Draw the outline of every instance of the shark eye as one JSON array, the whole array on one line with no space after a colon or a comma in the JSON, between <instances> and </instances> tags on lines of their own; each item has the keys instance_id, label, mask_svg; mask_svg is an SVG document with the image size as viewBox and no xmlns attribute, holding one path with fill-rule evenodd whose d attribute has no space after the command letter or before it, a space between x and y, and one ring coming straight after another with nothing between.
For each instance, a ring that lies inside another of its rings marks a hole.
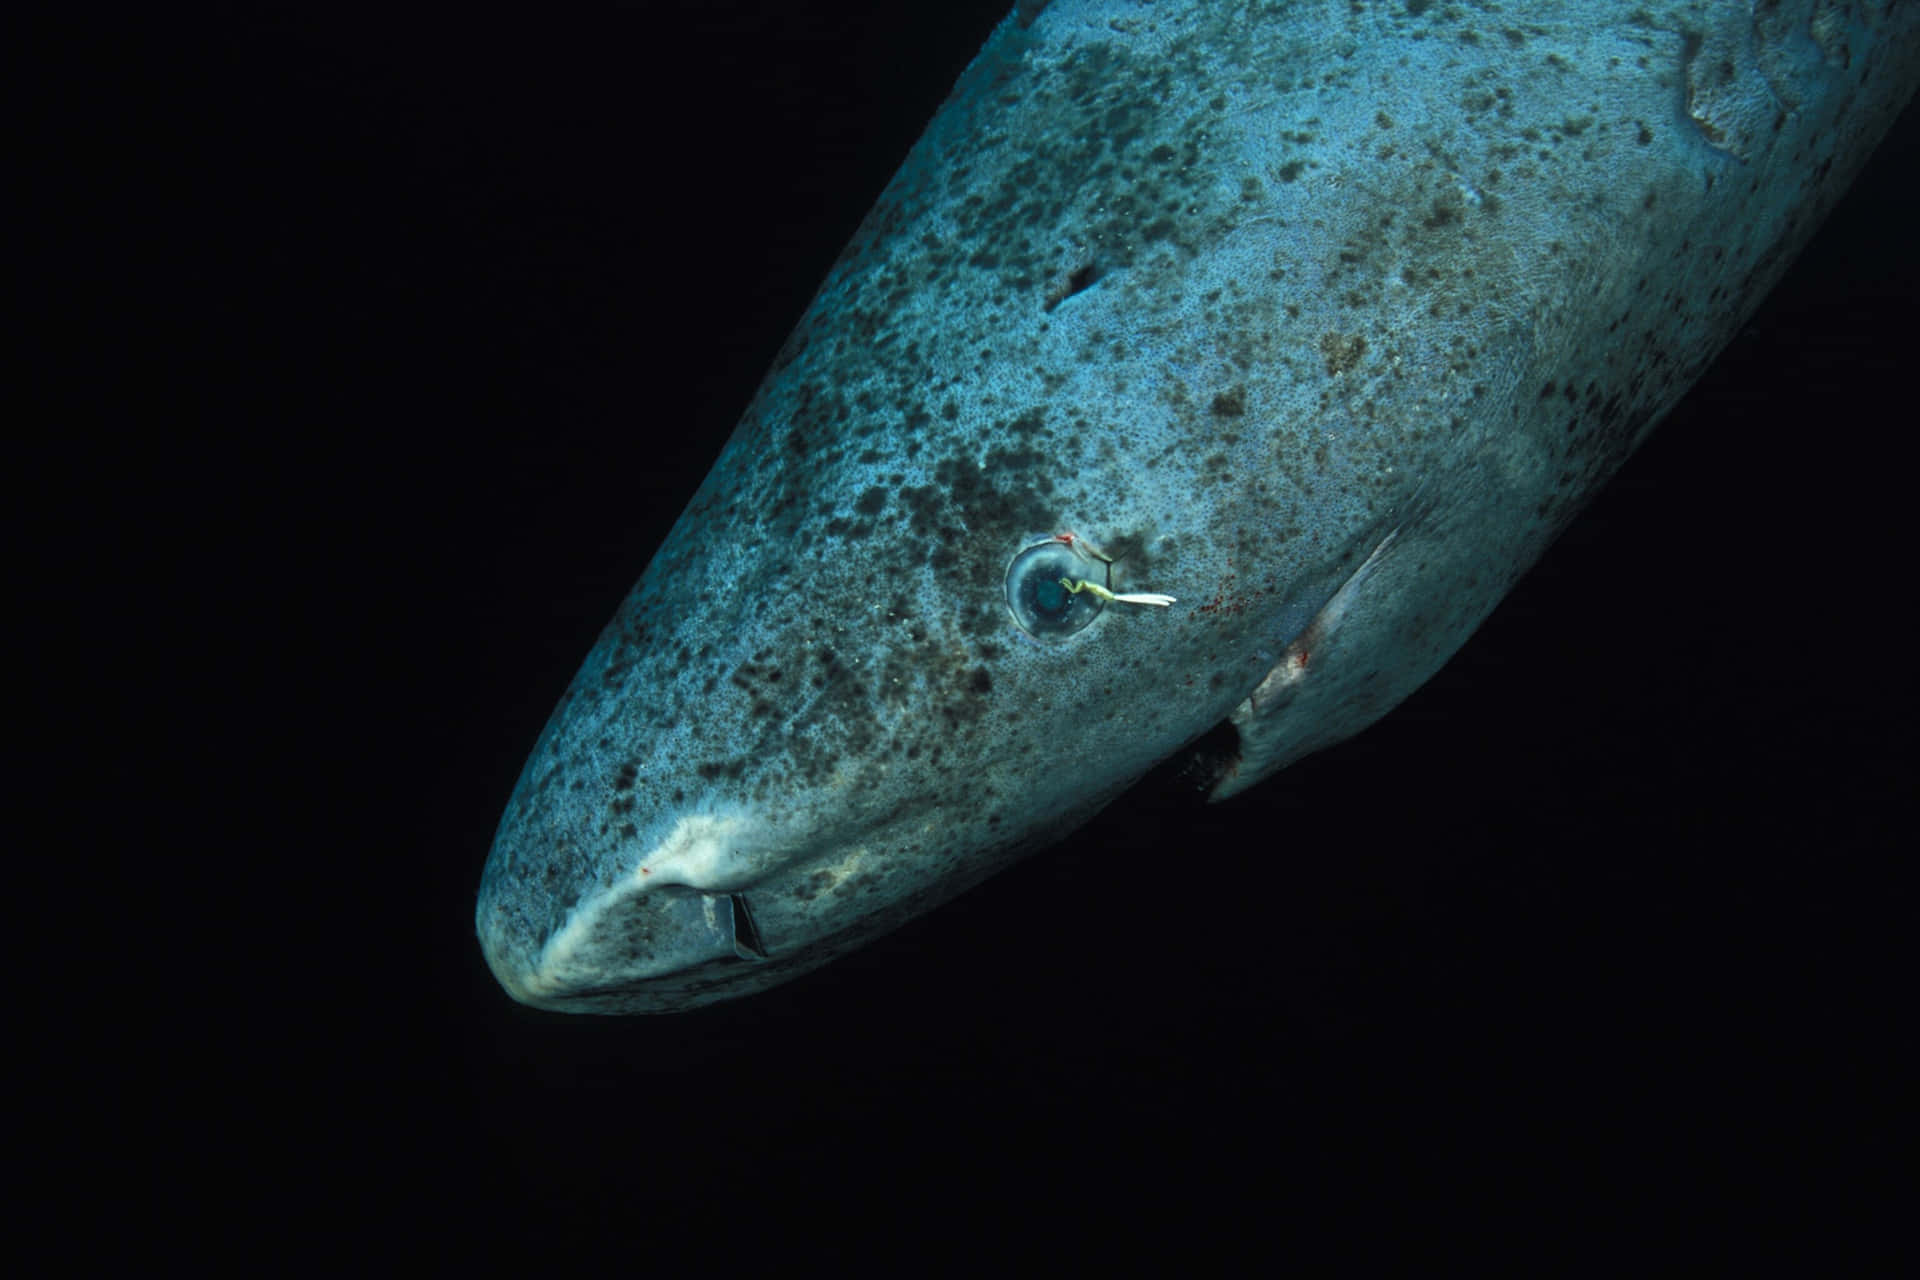
<instances>
[{"instance_id":1,"label":"shark eye","mask_svg":"<svg viewBox=\"0 0 1920 1280\"><path fill-rule=\"evenodd\" d=\"M1097 567L1078 557L1067 543L1056 538L1026 548L1012 559L1006 574L1007 604L1016 622L1027 632L1042 639L1063 637L1084 628L1105 608L1105 601L1092 590L1070 590L1066 582L1081 582Z\"/></svg>"}]
</instances>

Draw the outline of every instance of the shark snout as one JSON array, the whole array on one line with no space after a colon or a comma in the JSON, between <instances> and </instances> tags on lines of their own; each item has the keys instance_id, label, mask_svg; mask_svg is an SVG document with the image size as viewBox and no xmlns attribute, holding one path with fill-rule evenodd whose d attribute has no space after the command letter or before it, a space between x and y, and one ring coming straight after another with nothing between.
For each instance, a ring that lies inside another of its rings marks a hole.
<instances>
[{"instance_id":1,"label":"shark snout","mask_svg":"<svg viewBox=\"0 0 1920 1280\"><path fill-rule=\"evenodd\" d=\"M763 962L767 954L743 889L756 875L754 824L741 816L682 816L623 874L580 887L563 908L544 913L552 927L536 933L523 926L530 913L515 910L515 889L527 891L527 883L492 885L483 890L477 922L485 960L502 987L519 1002L546 1009L633 1012L657 997L663 1005L684 1006L689 993L707 986L731 986L738 969Z\"/></svg>"},{"instance_id":2,"label":"shark snout","mask_svg":"<svg viewBox=\"0 0 1920 1280\"><path fill-rule=\"evenodd\" d=\"M536 1007L577 1011L603 1003L617 1004L619 1011L633 1011L650 991L683 993L689 984L703 980L724 983L726 970L760 960L758 936L743 900L733 895L667 889L644 894L608 894L584 905L536 951L516 955L483 936L483 948L497 980L516 1000Z\"/></svg>"}]
</instances>

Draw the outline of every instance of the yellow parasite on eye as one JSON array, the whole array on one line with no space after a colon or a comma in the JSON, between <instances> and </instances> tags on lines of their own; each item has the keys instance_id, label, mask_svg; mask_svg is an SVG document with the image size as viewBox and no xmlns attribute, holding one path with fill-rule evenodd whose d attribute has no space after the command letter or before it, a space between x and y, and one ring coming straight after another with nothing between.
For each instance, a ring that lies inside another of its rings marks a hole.
<instances>
[{"instance_id":1,"label":"yellow parasite on eye","mask_svg":"<svg viewBox=\"0 0 1920 1280\"><path fill-rule=\"evenodd\" d=\"M1060 585L1070 593L1089 592L1104 601L1164 607L1176 602L1176 598L1161 593L1115 593L1100 584L1089 581L1061 578Z\"/></svg>"},{"instance_id":2,"label":"yellow parasite on eye","mask_svg":"<svg viewBox=\"0 0 1920 1280\"><path fill-rule=\"evenodd\" d=\"M1086 627L1110 603L1168 607L1176 598L1158 593L1116 593L1110 587L1113 559L1083 537L1070 533L1061 533L1024 549L1010 562L1005 580L1009 611L1022 629L1039 638L1060 638ZM1097 567L1105 582L1082 576L1090 564Z\"/></svg>"}]
</instances>

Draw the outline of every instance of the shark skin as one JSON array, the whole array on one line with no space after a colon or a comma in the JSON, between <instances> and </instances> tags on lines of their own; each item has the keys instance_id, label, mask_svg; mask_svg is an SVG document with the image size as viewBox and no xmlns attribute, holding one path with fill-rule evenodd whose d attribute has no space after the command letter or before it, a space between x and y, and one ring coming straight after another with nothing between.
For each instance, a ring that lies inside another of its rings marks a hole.
<instances>
[{"instance_id":1,"label":"shark skin","mask_svg":"<svg viewBox=\"0 0 1920 1280\"><path fill-rule=\"evenodd\" d=\"M804 973L950 898L1082 822L1152 767L1226 720L1240 743L1212 786L1224 798L1385 715L1440 667L1712 360L1792 259L1920 82L1920 12L1892 3L1539 3L1505 16L1462 6L1054 1L1020 4L974 61L829 274L708 477L573 681L522 772L483 873L475 923L491 971L517 1001L564 1012L666 1013L753 993ZM1075 601L1116 593L1064 630L1022 625L1009 582ZM1045 575L1023 580L1015 561L1037 546L1055 554Z\"/></svg>"}]
</instances>

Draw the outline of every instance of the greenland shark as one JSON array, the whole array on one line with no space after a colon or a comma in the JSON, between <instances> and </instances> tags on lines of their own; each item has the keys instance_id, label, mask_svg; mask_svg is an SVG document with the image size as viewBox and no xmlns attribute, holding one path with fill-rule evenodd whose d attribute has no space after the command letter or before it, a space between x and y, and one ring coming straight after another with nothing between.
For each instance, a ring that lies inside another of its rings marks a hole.
<instances>
[{"instance_id":1,"label":"greenland shark","mask_svg":"<svg viewBox=\"0 0 1920 1280\"><path fill-rule=\"evenodd\" d=\"M1158 763L1226 722L1237 745L1212 765L1211 796L1228 797L1383 717L1445 662L1712 360L1783 271L1920 82L1920 6L1889 0L1551 0L1515 5L1333 0L1022 0L979 53L830 271L709 474L565 692L519 778L482 875L475 920L486 962L511 997L546 1010L664 1013L749 994L795 977L935 906L1081 823Z\"/></svg>"}]
</instances>

